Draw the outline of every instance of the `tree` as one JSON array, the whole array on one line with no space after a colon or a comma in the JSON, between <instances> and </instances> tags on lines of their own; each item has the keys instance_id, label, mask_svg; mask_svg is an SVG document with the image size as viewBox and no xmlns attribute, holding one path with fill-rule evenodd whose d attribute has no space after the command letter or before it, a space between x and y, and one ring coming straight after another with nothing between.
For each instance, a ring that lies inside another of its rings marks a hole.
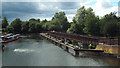
<instances>
[{"instance_id":1,"label":"tree","mask_svg":"<svg viewBox=\"0 0 120 68\"><path fill-rule=\"evenodd\" d=\"M6 17L4 17L4 19L2 21L2 28L6 28L9 24L8 25L8 21Z\"/></svg>"},{"instance_id":2,"label":"tree","mask_svg":"<svg viewBox=\"0 0 120 68\"><path fill-rule=\"evenodd\" d=\"M87 13L85 7L84 6L80 8L77 10L77 13L74 18L77 23L84 23L85 21L85 20Z\"/></svg>"},{"instance_id":3,"label":"tree","mask_svg":"<svg viewBox=\"0 0 120 68\"><path fill-rule=\"evenodd\" d=\"M32 18L28 20L30 21L28 22L33 22L40 23L40 19L36 19Z\"/></svg>"},{"instance_id":4,"label":"tree","mask_svg":"<svg viewBox=\"0 0 120 68\"><path fill-rule=\"evenodd\" d=\"M103 36L116 36L118 33L117 34L118 30L117 32L118 28L117 26L118 20L118 19L115 12L113 13L111 12L110 14L106 14L105 16L100 19L100 31Z\"/></svg>"},{"instance_id":5,"label":"tree","mask_svg":"<svg viewBox=\"0 0 120 68\"><path fill-rule=\"evenodd\" d=\"M80 31L77 31L78 34L84 34L84 30L83 30L85 27L86 18L89 13L92 13L93 9L91 8L85 9L84 5L83 7L79 8L77 11L77 13L73 19L73 21L75 24L76 22L78 27L77 28L79 28ZM80 26L78 26L78 25L79 25Z\"/></svg>"},{"instance_id":6,"label":"tree","mask_svg":"<svg viewBox=\"0 0 120 68\"><path fill-rule=\"evenodd\" d=\"M87 16L86 17L86 21L84 25L85 25L84 30L83 28L84 33L91 35L98 36L100 35L100 31L99 22L99 17L96 17L94 13L92 11L90 14L89 12Z\"/></svg>"},{"instance_id":7,"label":"tree","mask_svg":"<svg viewBox=\"0 0 120 68\"><path fill-rule=\"evenodd\" d=\"M117 36L118 32L118 28L117 23L113 23L111 22L107 24L104 26L104 32L105 36L107 36L112 37Z\"/></svg>"},{"instance_id":8,"label":"tree","mask_svg":"<svg viewBox=\"0 0 120 68\"><path fill-rule=\"evenodd\" d=\"M29 22L27 21L23 22L22 23L21 27L22 33L29 33Z\"/></svg>"},{"instance_id":9,"label":"tree","mask_svg":"<svg viewBox=\"0 0 120 68\"><path fill-rule=\"evenodd\" d=\"M2 29L2 24L1 15L0 18L0 32Z\"/></svg>"},{"instance_id":10,"label":"tree","mask_svg":"<svg viewBox=\"0 0 120 68\"><path fill-rule=\"evenodd\" d=\"M36 23L32 22L30 23L29 24L29 32L32 33L36 33L36 28L35 27Z\"/></svg>"},{"instance_id":11,"label":"tree","mask_svg":"<svg viewBox=\"0 0 120 68\"><path fill-rule=\"evenodd\" d=\"M42 20L40 24L41 24L43 31L47 31L48 29L47 23L49 23L49 20L48 22L45 18L45 20Z\"/></svg>"},{"instance_id":12,"label":"tree","mask_svg":"<svg viewBox=\"0 0 120 68\"><path fill-rule=\"evenodd\" d=\"M17 18L13 21L12 21L11 25L13 28L13 32L16 33L21 33L21 23L22 21L18 18Z\"/></svg>"},{"instance_id":13,"label":"tree","mask_svg":"<svg viewBox=\"0 0 120 68\"><path fill-rule=\"evenodd\" d=\"M81 24L79 23L72 23L70 27L69 29L68 27L67 33L74 33L78 34L82 34L84 33L80 31L84 30L81 28L83 28Z\"/></svg>"},{"instance_id":14,"label":"tree","mask_svg":"<svg viewBox=\"0 0 120 68\"><path fill-rule=\"evenodd\" d=\"M59 19L53 19L49 24L48 29L51 30L58 31L62 31L61 28L62 30L62 26L61 23L57 20Z\"/></svg>"},{"instance_id":15,"label":"tree","mask_svg":"<svg viewBox=\"0 0 120 68\"><path fill-rule=\"evenodd\" d=\"M36 32L38 33L42 32L42 25L39 23L38 22L35 26Z\"/></svg>"},{"instance_id":16,"label":"tree","mask_svg":"<svg viewBox=\"0 0 120 68\"><path fill-rule=\"evenodd\" d=\"M117 37L118 35L120 39L120 22L118 22L118 32Z\"/></svg>"},{"instance_id":17,"label":"tree","mask_svg":"<svg viewBox=\"0 0 120 68\"><path fill-rule=\"evenodd\" d=\"M69 27L69 23L66 16L65 17L65 13L61 11L62 12L59 12L55 13L55 14L51 21L51 25L50 28L54 28L54 30L58 30L59 31L60 29L60 32L66 32Z\"/></svg>"},{"instance_id":18,"label":"tree","mask_svg":"<svg viewBox=\"0 0 120 68\"><path fill-rule=\"evenodd\" d=\"M9 33L13 33L14 27L13 29L12 25L8 25L6 28L6 32Z\"/></svg>"},{"instance_id":19,"label":"tree","mask_svg":"<svg viewBox=\"0 0 120 68\"><path fill-rule=\"evenodd\" d=\"M69 29L68 27L67 33L77 33L75 32L76 30L76 23L71 23L71 25Z\"/></svg>"}]
</instances>

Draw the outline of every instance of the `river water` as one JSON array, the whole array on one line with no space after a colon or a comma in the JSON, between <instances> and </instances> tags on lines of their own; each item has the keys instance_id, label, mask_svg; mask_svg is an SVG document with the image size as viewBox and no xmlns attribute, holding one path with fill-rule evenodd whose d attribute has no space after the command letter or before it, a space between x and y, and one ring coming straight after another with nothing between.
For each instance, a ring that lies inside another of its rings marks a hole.
<instances>
[{"instance_id":1,"label":"river water","mask_svg":"<svg viewBox=\"0 0 120 68\"><path fill-rule=\"evenodd\" d=\"M2 55L2 65L5 66L117 66L118 64L118 60L116 58L106 57L99 56L91 57L90 56L86 57L75 57L71 55L72 54L66 52L66 51L59 47L44 39L40 37L31 36L30 38L24 38L8 43L4 45L8 47L5 48L5 50Z\"/></svg>"}]
</instances>

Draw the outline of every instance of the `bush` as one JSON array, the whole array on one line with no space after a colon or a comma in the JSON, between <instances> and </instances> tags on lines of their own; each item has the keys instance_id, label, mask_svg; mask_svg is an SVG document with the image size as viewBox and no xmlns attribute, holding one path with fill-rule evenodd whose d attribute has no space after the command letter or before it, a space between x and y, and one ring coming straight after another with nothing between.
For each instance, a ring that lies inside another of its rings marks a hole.
<instances>
[{"instance_id":1,"label":"bush","mask_svg":"<svg viewBox=\"0 0 120 68\"><path fill-rule=\"evenodd\" d=\"M66 41L63 39L61 39L61 42L64 43Z\"/></svg>"},{"instance_id":2,"label":"bush","mask_svg":"<svg viewBox=\"0 0 120 68\"><path fill-rule=\"evenodd\" d=\"M96 47L94 45L90 44L87 46L91 49L95 49Z\"/></svg>"},{"instance_id":3,"label":"bush","mask_svg":"<svg viewBox=\"0 0 120 68\"><path fill-rule=\"evenodd\" d=\"M67 43L72 44L72 41L70 40L67 41L69 42Z\"/></svg>"}]
</instances>

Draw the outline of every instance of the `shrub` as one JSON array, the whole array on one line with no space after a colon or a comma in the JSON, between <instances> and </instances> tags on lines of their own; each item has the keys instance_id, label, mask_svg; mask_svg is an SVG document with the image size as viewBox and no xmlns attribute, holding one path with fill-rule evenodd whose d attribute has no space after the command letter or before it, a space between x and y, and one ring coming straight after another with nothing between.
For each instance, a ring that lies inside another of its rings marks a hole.
<instances>
[{"instance_id":1,"label":"shrub","mask_svg":"<svg viewBox=\"0 0 120 68\"><path fill-rule=\"evenodd\" d=\"M94 45L90 44L87 46L91 49L95 49L96 47Z\"/></svg>"}]
</instances>

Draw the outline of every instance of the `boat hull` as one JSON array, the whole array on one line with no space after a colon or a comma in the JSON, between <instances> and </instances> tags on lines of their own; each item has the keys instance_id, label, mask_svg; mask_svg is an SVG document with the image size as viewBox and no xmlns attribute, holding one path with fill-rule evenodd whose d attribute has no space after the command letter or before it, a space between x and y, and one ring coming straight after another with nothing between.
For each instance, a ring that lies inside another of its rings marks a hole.
<instances>
[{"instance_id":1,"label":"boat hull","mask_svg":"<svg viewBox=\"0 0 120 68\"><path fill-rule=\"evenodd\" d=\"M10 40L2 41L2 43L6 43L14 41L20 39L22 37L17 37L19 38L15 38Z\"/></svg>"}]
</instances>

